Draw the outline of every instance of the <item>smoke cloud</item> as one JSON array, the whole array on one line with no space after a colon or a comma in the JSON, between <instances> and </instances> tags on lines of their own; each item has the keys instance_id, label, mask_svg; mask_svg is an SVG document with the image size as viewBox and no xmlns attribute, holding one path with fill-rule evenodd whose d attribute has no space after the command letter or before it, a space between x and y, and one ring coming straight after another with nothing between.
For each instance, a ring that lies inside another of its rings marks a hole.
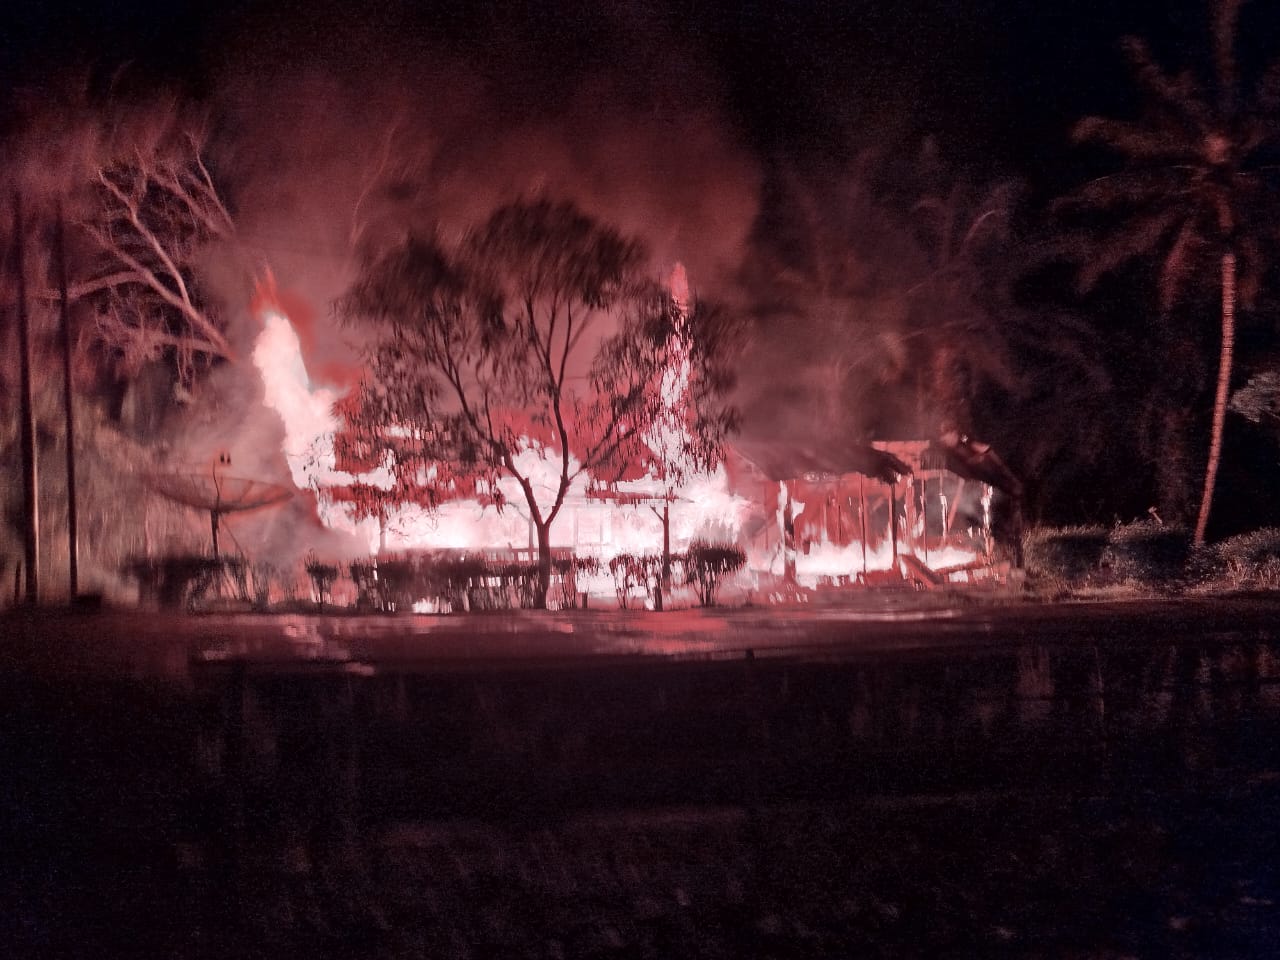
<instances>
[{"instance_id":1,"label":"smoke cloud","mask_svg":"<svg viewBox=\"0 0 1280 960\"><path fill-rule=\"evenodd\" d=\"M447 23L442 35L428 34L417 21L407 25L394 10L368 22L272 22L243 31L214 88L228 124L228 150L219 160L235 192L244 257L273 273L281 291L293 299L312 374L339 383L355 351L329 317L329 305L350 283L359 243L412 227L457 236L502 202L541 194L572 200L591 214L647 241L659 276L684 262L697 294L727 294L756 215L760 178L758 164L722 119L722 93L673 24L641 10L584 8L562 31L531 10L500 22Z\"/></svg>"}]
</instances>

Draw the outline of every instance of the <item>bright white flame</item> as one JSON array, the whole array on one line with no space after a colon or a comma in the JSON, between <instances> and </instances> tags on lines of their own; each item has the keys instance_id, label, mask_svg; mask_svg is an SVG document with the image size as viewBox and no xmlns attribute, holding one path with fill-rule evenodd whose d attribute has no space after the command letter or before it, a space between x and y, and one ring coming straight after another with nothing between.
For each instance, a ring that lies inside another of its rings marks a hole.
<instances>
[{"instance_id":1,"label":"bright white flame","mask_svg":"<svg viewBox=\"0 0 1280 960\"><path fill-rule=\"evenodd\" d=\"M887 538L874 547L868 546L864 568L861 542L855 541L845 546L838 546L824 541L811 543L807 553L798 552L796 558L796 579L802 586L814 588L824 580L838 581L842 577L852 581L863 571L886 571L895 567L892 541ZM972 563L978 556L972 551L950 546L938 547L928 551L927 560L922 550L909 549L900 544L899 554L914 556L935 572ZM783 573L780 556L771 565L771 572L779 575Z\"/></svg>"},{"instance_id":2,"label":"bright white flame","mask_svg":"<svg viewBox=\"0 0 1280 960\"><path fill-rule=\"evenodd\" d=\"M301 488L310 485L312 475L318 473L331 474L334 470L332 437L338 425L331 409L337 396L330 390L312 387L303 360L298 337L287 317L277 311L269 310L262 314L263 328L255 342L252 357L262 376L266 403L280 414L285 430L284 452L295 484Z\"/></svg>"},{"instance_id":3,"label":"bright white flame","mask_svg":"<svg viewBox=\"0 0 1280 960\"><path fill-rule=\"evenodd\" d=\"M334 434L339 425L332 408L339 394L325 387L313 387L306 370L298 337L286 315L269 307L261 313L263 329L255 341L252 357L264 383L264 402L280 415L285 430L284 452L295 486L320 491L327 487L351 483L356 478L337 469L333 443ZM328 526L355 534L371 543L371 550L377 547L378 532L374 521L354 522L340 510L325 510L322 518ZM388 471L381 469L359 479L385 488L392 482Z\"/></svg>"}]
</instances>

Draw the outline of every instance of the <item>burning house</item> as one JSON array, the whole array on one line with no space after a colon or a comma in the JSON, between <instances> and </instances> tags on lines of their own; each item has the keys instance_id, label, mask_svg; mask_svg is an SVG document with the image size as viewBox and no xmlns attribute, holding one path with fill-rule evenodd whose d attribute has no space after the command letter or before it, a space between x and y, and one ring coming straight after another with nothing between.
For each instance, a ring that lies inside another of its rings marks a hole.
<instances>
[{"instance_id":1,"label":"burning house","mask_svg":"<svg viewBox=\"0 0 1280 960\"><path fill-rule=\"evenodd\" d=\"M896 584L926 586L997 575L992 531L996 511L1016 517L1021 485L990 447L953 434L933 441L830 442L814 448L778 440L733 439L715 470L687 472L677 484L666 484L643 470L605 480L585 473L574 479L551 531L551 545L560 560L571 556L607 562L621 555L682 554L695 539L736 545L747 555L742 585L758 595L794 596L795 591ZM431 509L410 501L398 502L376 517L352 508L363 494L384 492L391 480L375 457L363 459L333 441L343 413L336 391L310 383L297 337L287 315L270 304L261 309L263 327L252 354L263 378L265 403L279 412L284 429L284 453L296 487L313 491L325 527L352 535L356 551L382 557L437 553L528 565L537 558L536 533L511 478L502 478L504 508L496 509L491 495L465 487ZM529 449L519 455L521 469L542 496L551 497L560 469L558 459ZM607 570L578 580L577 589L608 601L616 589ZM199 501L196 505L214 513L232 508Z\"/></svg>"},{"instance_id":2,"label":"burning house","mask_svg":"<svg viewBox=\"0 0 1280 960\"><path fill-rule=\"evenodd\" d=\"M953 435L932 441L834 442L812 450L783 442L732 441L722 464L709 471L684 471L678 483L664 482L649 469L604 479L572 465L572 483L564 490L548 539L556 553L608 561L617 556L683 552L696 539L737 545L747 554L747 574L756 588L778 583L808 589L894 582L930 585L991 575L993 568L992 509L999 497L1017 504L1021 486L990 447ZM263 374L266 403L278 410L286 428L286 454L297 485L316 490L326 525L356 535L372 555L440 551L522 562L537 558L538 537L517 478L505 475L447 490L437 503L416 503L413 494L384 496L398 480L376 456L362 457L333 441L342 424L333 391L310 385L297 339L284 312L269 299L259 306L264 325L253 355ZM531 444L513 457L539 504L555 501L563 467L559 455ZM612 593L607 576L589 592Z\"/></svg>"},{"instance_id":3,"label":"burning house","mask_svg":"<svg viewBox=\"0 0 1280 960\"><path fill-rule=\"evenodd\" d=\"M806 587L910 581L922 586L989 575L993 566L992 511L997 498L1008 498L1016 516L1022 486L989 446L952 434L933 441L877 441L871 444L833 443L818 451L781 444L740 444L732 461L734 488L750 492L766 509L742 535L755 567Z\"/></svg>"}]
</instances>

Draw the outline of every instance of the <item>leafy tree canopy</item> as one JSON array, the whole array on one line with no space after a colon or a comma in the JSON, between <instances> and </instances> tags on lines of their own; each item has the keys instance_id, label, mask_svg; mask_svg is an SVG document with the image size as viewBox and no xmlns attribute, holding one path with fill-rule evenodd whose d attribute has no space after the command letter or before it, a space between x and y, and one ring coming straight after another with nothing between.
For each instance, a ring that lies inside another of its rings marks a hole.
<instances>
[{"instance_id":1,"label":"leafy tree canopy","mask_svg":"<svg viewBox=\"0 0 1280 960\"><path fill-rule=\"evenodd\" d=\"M458 242L417 234L367 256L357 280L336 307L346 323L369 331L368 378L344 408L348 426L337 442L340 457L387 468L394 482L381 496L368 486L362 512L377 515L391 504L408 502L431 508L448 499L473 496L502 508L505 502L500 480L513 479L538 535L543 602L550 571L549 531L574 480L585 473L608 480L655 464L653 429L672 407L663 390L663 374L679 363L689 372L679 414L691 438L672 458L682 463L711 463L734 418L722 401L732 383L730 322L726 312L699 305L686 309L651 276L644 245L595 220L570 203L541 199L504 204Z\"/></svg>"}]
</instances>

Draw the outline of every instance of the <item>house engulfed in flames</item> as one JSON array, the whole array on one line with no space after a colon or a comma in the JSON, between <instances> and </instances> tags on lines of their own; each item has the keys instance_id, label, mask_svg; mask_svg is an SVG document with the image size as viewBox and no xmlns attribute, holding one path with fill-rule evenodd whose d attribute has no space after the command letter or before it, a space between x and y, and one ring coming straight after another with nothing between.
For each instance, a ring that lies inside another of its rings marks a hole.
<instances>
[{"instance_id":1,"label":"house engulfed in flames","mask_svg":"<svg viewBox=\"0 0 1280 960\"><path fill-rule=\"evenodd\" d=\"M773 508L742 532L742 541L756 568L806 587L907 582L923 587L999 576L1009 569L1009 562L997 562L992 531L994 506L1002 497L1016 532L1022 485L990 447L954 433L932 441L877 441L870 444L836 443L814 450L774 444L740 444L731 458L733 484L739 491L755 490L754 500Z\"/></svg>"},{"instance_id":2,"label":"house engulfed in flames","mask_svg":"<svg viewBox=\"0 0 1280 960\"><path fill-rule=\"evenodd\" d=\"M815 589L902 584L923 588L1002 577L1010 561L997 559L992 531L995 506L1003 497L1006 515L1016 518L1021 485L989 446L953 435L933 441L896 441L828 446L819 452L769 444L738 443L729 450L724 466L666 498L638 483L601 486L575 485L553 530L552 544L561 555L591 556L606 561L620 554L659 554L666 536L674 553L680 553L696 538L735 543L748 555L745 576L754 591L785 596L788 588ZM379 552L398 554L426 549L485 554L489 557L531 561L535 555L533 527L517 509L498 512L465 501L443 505L432 518L403 516L380 531ZM605 579L591 591L607 595L613 590Z\"/></svg>"},{"instance_id":3,"label":"house engulfed in flames","mask_svg":"<svg viewBox=\"0 0 1280 960\"><path fill-rule=\"evenodd\" d=\"M559 551L608 560L621 554L661 554L665 540L676 554L696 539L735 543L747 553L746 579L752 590L772 594L776 585L810 589L858 584L911 583L922 587L999 575L992 540L993 505L1003 496L1016 519L1021 485L989 447L955 435L932 441L829 443L816 452L781 443L735 442L720 468L690 478L678 491L666 492L651 479L601 486L585 476L576 480L552 529L552 546ZM411 506L395 509L378 520L353 521L340 492L359 482L379 482L367 464L342 463L334 454L334 392L310 385L295 332L284 312L269 303L261 311L264 327L253 356L263 375L267 403L279 412L285 427L285 454L298 487L312 486L328 504L322 519L363 539L372 554L447 551L526 561L534 556L533 526L518 508L518 490L505 491L509 506L501 513L474 500L449 501L430 514ZM517 458L536 489L554 490L559 466L527 450ZM607 577L590 592L613 593Z\"/></svg>"}]
</instances>

